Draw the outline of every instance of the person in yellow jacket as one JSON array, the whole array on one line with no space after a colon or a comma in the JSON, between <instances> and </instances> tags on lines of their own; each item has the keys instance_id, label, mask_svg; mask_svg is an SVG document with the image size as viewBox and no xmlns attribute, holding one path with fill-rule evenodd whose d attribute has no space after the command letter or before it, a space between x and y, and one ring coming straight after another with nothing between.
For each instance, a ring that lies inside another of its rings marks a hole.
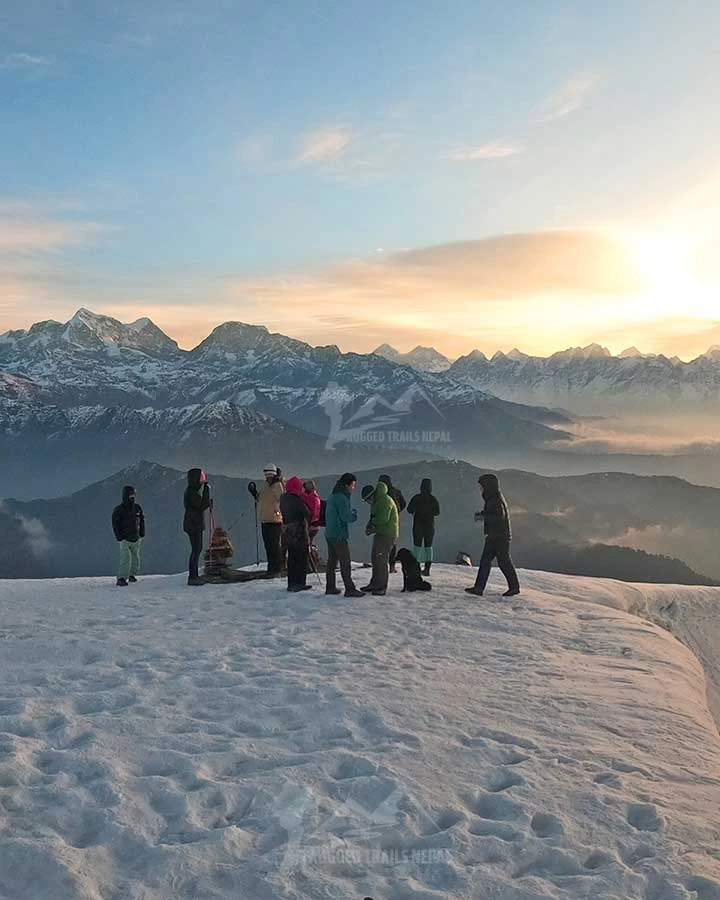
<instances>
[{"instance_id":1,"label":"person in yellow jacket","mask_svg":"<svg viewBox=\"0 0 720 900\"><path fill-rule=\"evenodd\" d=\"M265 482L258 491L256 500L262 535L267 557L267 573L269 577L280 576L283 568L282 535L283 520L280 508L280 498L284 491L284 487L280 470L274 464L268 464L263 471Z\"/></svg>"}]
</instances>

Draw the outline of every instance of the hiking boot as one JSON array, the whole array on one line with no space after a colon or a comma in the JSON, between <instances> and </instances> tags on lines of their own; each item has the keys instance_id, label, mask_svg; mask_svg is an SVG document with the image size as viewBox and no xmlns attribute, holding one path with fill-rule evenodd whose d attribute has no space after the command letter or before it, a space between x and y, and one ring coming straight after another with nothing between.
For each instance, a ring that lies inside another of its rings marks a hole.
<instances>
[{"instance_id":1,"label":"hiking boot","mask_svg":"<svg viewBox=\"0 0 720 900\"><path fill-rule=\"evenodd\" d=\"M430 574L431 564L426 562L424 566L423 573L421 573L425 576L429 576Z\"/></svg>"},{"instance_id":2,"label":"hiking boot","mask_svg":"<svg viewBox=\"0 0 720 900\"><path fill-rule=\"evenodd\" d=\"M512 597L516 596L520 594L520 587L516 588L510 588L501 596L506 597Z\"/></svg>"},{"instance_id":3,"label":"hiking boot","mask_svg":"<svg viewBox=\"0 0 720 900\"><path fill-rule=\"evenodd\" d=\"M339 595L343 592L338 588L326 588L325 594L328 595Z\"/></svg>"},{"instance_id":4,"label":"hiking boot","mask_svg":"<svg viewBox=\"0 0 720 900\"><path fill-rule=\"evenodd\" d=\"M138 580L136 576L132 575L130 575L128 581L129 579L129 583L137 583Z\"/></svg>"},{"instance_id":5,"label":"hiking boot","mask_svg":"<svg viewBox=\"0 0 720 900\"><path fill-rule=\"evenodd\" d=\"M465 588L465 592L472 595L479 596L483 596L483 591L480 590L473 586L474 587Z\"/></svg>"},{"instance_id":6,"label":"hiking boot","mask_svg":"<svg viewBox=\"0 0 720 900\"><path fill-rule=\"evenodd\" d=\"M120 586L123 587L128 586L128 581L123 577L118 577L116 582L116 586Z\"/></svg>"},{"instance_id":7,"label":"hiking boot","mask_svg":"<svg viewBox=\"0 0 720 900\"><path fill-rule=\"evenodd\" d=\"M344 594L345 598L361 598L365 596L364 592L355 588L351 588L353 589L346 590Z\"/></svg>"},{"instance_id":8,"label":"hiking boot","mask_svg":"<svg viewBox=\"0 0 720 900\"><path fill-rule=\"evenodd\" d=\"M189 577L187 582L188 586L202 586L205 582L199 577Z\"/></svg>"},{"instance_id":9,"label":"hiking boot","mask_svg":"<svg viewBox=\"0 0 720 900\"><path fill-rule=\"evenodd\" d=\"M386 595L386 591L384 590L373 590L372 593L373 596L384 596Z\"/></svg>"},{"instance_id":10,"label":"hiking boot","mask_svg":"<svg viewBox=\"0 0 720 900\"><path fill-rule=\"evenodd\" d=\"M375 589L374 588L372 584L367 584L369 585L364 586L360 589L361 591L366 593L371 592Z\"/></svg>"}]
</instances>

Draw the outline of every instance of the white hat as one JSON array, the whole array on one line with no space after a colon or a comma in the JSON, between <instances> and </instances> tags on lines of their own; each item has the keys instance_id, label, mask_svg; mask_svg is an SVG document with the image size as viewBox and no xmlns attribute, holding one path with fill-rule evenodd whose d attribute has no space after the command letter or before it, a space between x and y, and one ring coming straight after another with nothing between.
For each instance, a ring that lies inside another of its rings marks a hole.
<instances>
[{"instance_id":1,"label":"white hat","mask_svg":"<svg viewBox=\"0 0 720 900\"><path fill-rule=\"evenodd\" d=\"M276 465L272 464L267 464L263 469L263 474L277 474L278 469Z\"/></svg>"}]
</instances>

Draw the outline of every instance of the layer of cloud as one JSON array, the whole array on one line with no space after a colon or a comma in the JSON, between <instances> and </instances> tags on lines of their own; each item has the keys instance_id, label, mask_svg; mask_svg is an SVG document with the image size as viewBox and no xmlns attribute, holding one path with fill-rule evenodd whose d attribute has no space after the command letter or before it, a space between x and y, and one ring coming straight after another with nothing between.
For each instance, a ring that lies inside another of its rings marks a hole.
<instances>
[{"instance_id":1,"label":"layer of cloud","mask_svg":"<svg viewBox=\"0 0 720 900\"><path fill-rule=\"evenodd\" d=\"M294 161L296 165L304 166L333 161L341 157L349 148L352 142L352 135L347 127L339 126L328 126L310 132L304 135Z\"/></svg>"},{"instance_id":2,"label":"layer of cloud","mask_svg":"<svg viewBox=\"0 0 720 900\"><path fill-rule=\"evenodd\" d=\"M370 349L378 337L406 344L435 343L451 355L466 352L474 345L508 348L524 343L539 351L539 341L579 327L590 331L604 321L613 302L620 309L638 285L623 244L599 232L548 231L531 234L517 234L378 255L313 272L254 279L237 279L227 290L227 303L241 303L255 320L276 320L308 339L320 337L321 344L352 335L358 349ZM312 310L314 328L308 320L308 310Z\"/></svg>"},{"instance_id":3,"label":"layer of cloud","mask_svg":"<svg viewBox=\"0 0 720 900\"><path fill-rule=\"evenodd\" d=\"M590 95L596 88L599 82L597 76L589 74L577 74L570 78L542 102L538 110L537 119L542 122L549 122L563 118L578 110L583 106Z\"/></svg>"},{"instance_id":4,"label":"layer of cloud","mask_svg":"<svg viewBox=\"0 0 720 900\"><path fill-rule=\"evenodd\" d=\"M521 152L520 148L512 144L498 141L474 146L468 145L454 148L445 155L446 159L461 162L483 161L503 159L517 155Z\"/></svg>"}]
</instances>

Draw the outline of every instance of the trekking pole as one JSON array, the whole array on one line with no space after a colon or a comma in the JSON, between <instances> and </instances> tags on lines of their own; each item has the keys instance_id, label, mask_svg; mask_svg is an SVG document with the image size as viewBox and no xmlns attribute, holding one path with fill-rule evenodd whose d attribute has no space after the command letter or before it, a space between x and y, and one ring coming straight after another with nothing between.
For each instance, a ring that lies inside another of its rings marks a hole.
<instances>
[{"instance_id":1,"label":"trekking pole","mask_svg":"<svg viewBox=\"0 0 720 900\"><path fill-rule=\"evenodd\" d=\"M311 545L309 549L308 556L311 568L314 573L318 579L318 583L322 586L322 581L317 566L316 567L315 559L312 553L313 545Z\"/></svg>"},{"instance_id":2,"label":"trekking pole","mask_svg":"<svg viewBox=\"0 0 720 900\"><path fill-rule=\"evenodd\" d=\"M259 569L260 562L259 551L258 520L258 513L257 509L258 501L258 495L256 483L254 481L250 481L247 486L248 491L253 499L254 505L255 527L256 549L256 565Z\"/></svg>"}]
</instances>

